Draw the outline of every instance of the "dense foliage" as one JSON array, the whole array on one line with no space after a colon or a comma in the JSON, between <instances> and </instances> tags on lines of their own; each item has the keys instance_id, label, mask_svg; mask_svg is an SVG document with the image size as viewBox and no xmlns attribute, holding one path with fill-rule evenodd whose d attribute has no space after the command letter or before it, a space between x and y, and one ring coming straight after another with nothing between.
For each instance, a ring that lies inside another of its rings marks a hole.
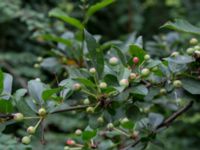
<instances>
[{"instance_id":1,"label":"dense foliage","mask_svg":"<svg viewBox=\"0 0 200 150\"><path fill-rule=\"evenodd\" d=\"M2 17L0 21L0 28L2 32L0 45L1 51L0 60L2 68L0 72L0 149L34 149L37 144L37 149L55 149L76 150L80 149L117 150L123 150L188 149L197 150L200 134L198 130L200 119L198 97L200 93L200 44L197 38L190 35L200 36L200 29L182 18L163 24L169 19L183 15L189 8L183 6L187 3L191 4L186 0L182 2L178 0L174 1L167 0L164 2L147 0L143 2L136 0L134 4L127 0L128 4L121 0L117 1L113 0L93 1L82 0L78 1L42 1L37 3L33 1L28 2L20 0L0 2ZM168 14L164 21L157 18L145 26L143 24L150 15L154 14L154 8L164 9L170 7L168 13L179 8L176 13ZM159 26L167 32L166 28L183 33L172 32L155 36L153 40L149 40L157 31ZM146 41L138 34L135 30L145 35ZM132 8L138 9L133 15ZM109 11L113 11L113 17L108 13ZM190 22L196 22L189 17ZM129 15L124 12L128 9ZM161 24L155 24L161 20ZM145 17L141 16L144 11ZM125 32L130 34L124 36Z\"/></svg>"}]
</instances>

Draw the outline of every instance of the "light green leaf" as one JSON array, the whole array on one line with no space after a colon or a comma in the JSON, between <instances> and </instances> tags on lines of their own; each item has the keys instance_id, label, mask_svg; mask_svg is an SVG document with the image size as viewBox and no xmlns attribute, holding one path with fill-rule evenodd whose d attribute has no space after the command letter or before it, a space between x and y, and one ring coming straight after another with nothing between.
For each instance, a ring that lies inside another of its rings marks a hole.
<instances>
[{"instance_id":1,"label":"light green leaf","mask_svg":"<svg viewBox=\"0 0 200 150\"><path fill-rule=\"evenodd\" d=\"M192 94L200 94L200 81L199 80L189 79L183 79L182 81L181 79L183 86L183 88L187 91Z\"/></svg>"},{"instance_id":2,"label":"light green leaf","mask_svg":"<svg viewBox=\"0 0 200 150\"><path fill-rule=\"evenodd\" d=\"M81 30L85 28L84 27L82 23L78 20L74 18L69 16L65 13L59 9L54 9L50 11L49 14L50 17L54 17L60 19L73 26Z\"/></svg>"},{"instance_id":3,"label":"light green leaf","mask_svg":"<svg viewBox=\"0 0 200 150\"><path fill-rule=\"evenodd\" d=\"M189 23L188 21L180 19L176 19L174 22L170 22L172 21L166 23L162 26L160 27L163 28L167 28L177 31L188 33L196 34L200 35L200 28L197 27Z\"/></svg>"},{"instance_id":4,"label":"light green leaf","mask_svg":"<svg viewBox=\"0 0 200 150\"><path fill-rule=\"evenodd\" d=\"M95 4L90 7L89 8L86 13L86 14L89 18L91 16L96 12L100 10L113 3L114 2L116 1L114 0L104 0L100 2Z\"/></svg>"}]
</instances>

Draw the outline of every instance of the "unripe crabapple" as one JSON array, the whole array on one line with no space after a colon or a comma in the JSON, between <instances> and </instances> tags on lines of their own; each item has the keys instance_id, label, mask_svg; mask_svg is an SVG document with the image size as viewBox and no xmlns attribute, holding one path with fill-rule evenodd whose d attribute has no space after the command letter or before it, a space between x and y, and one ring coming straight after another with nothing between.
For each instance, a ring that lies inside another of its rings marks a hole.
<instances>
[{"instance_id":1,"label":"unripe crabapple","mask_svg":"<svg viewBox=\"0 0 200 150\"><path fill-rule=\"evenodd\" d=\"M99 85L100 88L103 89L107 87L107 84L105 82L101 82Z\"/></svg>"},{"instance_id":2,"label":"unripe crabapple","mask_svg":"<svg viewBox=\"0 0 200 150\"><path fill-rule=\"evenodd\" d=\"M36 130L35 127L31 126L30 125L27 129L27 133L32 134L34 134Z\"/></svg>"},{"instance_id":3,"label":"unripe crabapple","mask_svg":"<svg viewBox=\"0 0 200 150\"><path fill-rule=\"evenodd\" d=\"M75 91L79 91L81 89L81 85L79 83L75 83L73 86L73 88Z\"/></svg>"},{"instance_id":4,"label":"unripe crabapple","mask_svg":"<svg viewBox=\"0 0 200 150\"><path fill-rule=\"evenodd\" d=\"M196 45L198 42L199 41L195 38L191 38L189 42L191 45Z\"/></svg>"},{"instance_id":5,"label":"unripe crabapple","mask_svg":"<svg viewBox=\"0 0 200 150\"><path fill-rule=\"evenodd\" d=\"M110 124L107 124L107 128L111 130L112 128L113 130L114 126L112 123L108 123Z\"/></svg>"},{"instance_id":6,"label":"unripe crabapple","mask_svg":"<svg viewBox=\"0 0 200 150\"><path fill-rule=\"evenodd\" d=\"M128 86L129 85L129 81L127 79L124 79L120 80L120 84L119 82L120 86Z\"/></svg>"},{"instance_id":7,"label":"unripe crabapple","mask_svg":"<svg viewBox=\"0 0 200 150\"><path fill-rule=\"evenodd\" d=\"M13 120L14 119L16 121L21 121L25 118L24 117L22 113L15 113L14 116Z\"/></svg>"},{"instance_id":8,"label":"unripe crabapple","mask_svg":"<svg viewBox=\"0 0 200 150\"><path fill-rule=\"evenodd\" d=\"M38 111L39 116L43 116L42 117L46 115L46 110L44 108L40 108Z\"/></svg>"},{"instance_id":9,"label":"unripe crabapple","mask_svg":"<svg viewBox=\"0 0 200 150\"><path fill-rule=\"evenodd\" d=\"M88 105L90 104L90 101L87 97L85 100L84 98L83 104Z\"/></svg>"},{"instance_id":10,"label":"unripe crabapple","mask_svg":"<svg viewBox=\"0 0 200 150\"><path fill-rule=\"evenodd\" d=\"M176 80L173 82L173 86L177 88L181 87L182 86L182 82L180 80Z\"/></svg>"},{"instance_id":11,"label":"unripe crabapple","mask_svg":"<svg viewBox=\"0 0 200 150\"><path fill-rule=\"evenodd\" d=\"M89 113L94 113L94 107L87 107L86 112Z\"/></svg>"},{"instance_id":12,"label":"unripe crabapple","mask_svg":"<svg viewBox=\"0 0 200 150\"><path fill-rule=\"evenodd\" d=\"M146 54L144 57L145 60L149 60L150 59L150 55Z\"/></svg>"},{"instance_id":13,"label":"unripe crabapple","mask_svg":"<svg viewBox=\"0 0 200 150\"><path fill-rule=\"evenodd\" d=\"M24 144L28 144L32 141L31 140L29 136L24 136L22 139L22 143Z\"/></svg>"},{"instance_id":14,"label":"unripe crabapple","mask_svg":"<svg viewBox=\"0 0 200 150\"><path fill-rule=\"evenodd\" d=\"M92 74L95 74L96 73L96 69L94 68L90 68L89 72Z\"/></svg>"},{"instance_id":15,"label":"unripe crabapple","mask_svg":"<svg viewBox=\"0 0 200 150\"><path fill-rule=\"evenodd\" d=\"M150 74L150 70L147 68L145 68L141 70L141 75L144 76L148 76Z\"/></svg>"},{"instance_id":16,"label":"unripe crabapple","mask_svg":"<svg viewBox=\"0 0 200 150\"><path fill-rule=\"evenodd\" d=\"M129 77L131 80L132 80L136 79L137 75L136 73L131 73Z\"/></svg>"},{"instance_id":17,"label":"unripe crabapple","mask_svg":"<svg viewBox=\"0 0 200 150\"><path fill-rule=\"evenodd\" d=\"M77 135L81 135L82 134L82 130L78 129L75 131L76 136Z\"/></svg>"},{"instance_id":18,"label":"unripe crabapple","mask_svg":"<svg viewBox=\"0 0 200 150\"><path fill-rule=\"evenodd\" d=\"M114 65L118 64L118 60L119 61L117 57L112 57L109 59L109 63L112 65Z\"/></svg>"}]
</instances>

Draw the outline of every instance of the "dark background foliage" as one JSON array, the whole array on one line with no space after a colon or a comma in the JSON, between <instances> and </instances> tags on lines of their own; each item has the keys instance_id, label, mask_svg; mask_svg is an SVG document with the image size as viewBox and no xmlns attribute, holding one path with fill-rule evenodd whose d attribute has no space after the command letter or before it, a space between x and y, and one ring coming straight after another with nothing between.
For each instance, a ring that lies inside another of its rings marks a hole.
<instances>
[{"instance_id":1,"label":"dark background foliage","mask_svg":"<svg viewBox=\"0 0 200 150\"><path fill-rule=\"evenodd\" d=\"M84 16L80 6L81 2L77 0L0 0L0 67L2 67L4 71L9 72L14 75L15 81L15 89L26 86L26 80L39 77L44 81L49 82L55 79L55 75L44 70L39 69L33 66L37 63L37 57L47 55L51 47L55 43L46 42L38 36L44 33L53 33L61 36L65 31L74 29L60 21L48 17L48 12L52 9L58 7L72 16L82 20ZM146 48L154 57L160 57L178 49L177 47L183 44L188 45L184 40L188 38L188 34L183 36L176 33L170 33L166 30L160 29L160 26L169 20L173 20L175 18L182 18L198 26L200 23L199 19L200 13L200 0L118 0L117 2L107 8L96 13L89 21L87 25L87 30L93 34L102 35L103 41L123 39L133 32L143 36ZM199 150L200 129L200 121L199 104L194 106L193 110L179 119L182 121L178 121L168 130L159 135L159 137L164 144L166 150L188 150ZM46 136L49 143L44 149L58 149L58 146L62 148L63 142L66 138L66 134L77 128L77 122L79 126L85 123L78 120L84 116L73 114L68 115L62 114L49 119L48 124L48 131ZM15 126L16 131L13 130L11 125L4 133L11 134L8 136L0 136L0 150L4 143L2 142L8 139L13 139L12 135L13 131L15 135L20 135L24 132ZM152 44L157 41L161 41L162 47L155 50ZM177 41L177 46L170 45L170 40ZM149 146L148 150L155 150L159 147ZM89 5L99 1L97 0L89 0ZM166 48L165 54L161 51ZM163 41L168 42L166 45ZM43 149L41 147L37 149Z\"/></svg>"}]
</instances>

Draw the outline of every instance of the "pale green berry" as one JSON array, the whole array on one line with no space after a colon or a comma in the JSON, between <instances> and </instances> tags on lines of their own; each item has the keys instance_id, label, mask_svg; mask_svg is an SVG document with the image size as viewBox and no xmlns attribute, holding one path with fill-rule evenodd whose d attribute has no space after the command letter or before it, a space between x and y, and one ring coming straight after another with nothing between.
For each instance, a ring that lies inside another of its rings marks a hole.
<instances>
[{"instance_id":1,"label":"pale green berry","mask_svg":"<svg viewBox=\"0 0 200 150\"><path fill-rule=\"evenodd\" d=\"M179 52L174 52L170 55L173 57L175 57L179 55Z\"/></svg>"},{"instance_id":2,"label":"pale green berry","mask_svg":"<svg viewBox=\"0 0 200 150\"><path fill-rule=\"evenodd\" d=\"M90 104L90 101L87 97L85 100L84 98L83 104L88 105Z\"/></svg>"},{"instance_id":3,"label":"pale green berry","mask_svg":"<svg viewBox=\"0 0 200 150\"><path fill-rule=\"evenodd\" d=\"M122 124L126 123L130 120L128 118L124 118L119 122Z\"/></svg>"},{"instance_id":4,"label":"pale green berry","mask_svg":"<svg viewBox=\"0 0 200 150\"><path fill-rule=\"evenodd\" d=\"M129 85L129 81L126 79L122 79L122 81L121 79L119 83L120 85L121 86L128 86Z\"/></svg>"},{"instance_id":5,"label":"pale green berry","mask_svg":"<svg viewBox=\"0 0 200 150\"><path fill-rule=\"evenodd\" d=\"M173 82L173 86L177 88L181 87L182 86L182 82L180 80L176 80Z\"/></svg>"},{"instance_id":6,"label":"pale green berry","mask_svg":"<svg viewBox=\"0 0 200 150\"><path fill-rule=\"evenodd\" d=\"M110 124L107 124L107 128L111 130L112 128L113 130L114 126L112 123L108 123Z\"/></svg>"},{"instance_id":7,"label":"pale green berry","mask_svg":"<svg viewBox=\"0 0 200 150\"><path fill-rule=\"evenodd\" d=\"M137 75L136 73L131 73L129 77L130 77L131 81L132 80L136 79Z\"/></svg>"},{"instance_id":8,"label":"pale green berry","mask_svg":"<svg viewBox=\"0 0 200 150\"><path fill-rule=\"evenodd\" d=\"M119 61L117 57L113 57L109 59L109 63L112 65L114 65L118 64L118 60Z\"/></svg>"},{"instance_id":9,"label":"pale green berry","mask_svg":"<svg viewBox=\"0 0 200 150\"><path fill-rule=\"evenodd\" d=\"M191 38L189 42L191 45L196 45L198 42L199 41L195 38Z\"/></svg>"},{"instance_id":10,"label":"pale green berry","mask_svg":"<svg viewBox=\"0 0 200 150\"><path fill-rule=\"evenodd\" d=\"M150 55L146 54L144 57L145 60L149 60L150 59Z\"/></svg>"},{"instance_id":11,"label":"pale green berry","mask_svg":"<svg viewBox=\"0 0 200 150\"><path fill-rule=\"evenodd\" d=\"M32 134L34 134L36 130L35 127L31 126L30 125L27 129L27 133Z\"/></svg>"},{"instance_id":12,"label":"pale green berry","mask_svg":"<svg viewBox=\"0 0 200 150\"><path fill-rule=\"evenodd\" d=\"M28 144L32 141L31 140L29 136L24 136L22 139L22 143L27 145Z\"/></svg>"},{"instance_id":13,"label":"pale green berry","mask_svg":"<svg viewBox=\"0 0 200 150\"><path fill-rule=\"evenodd\" d=\"M187 54L191 55L192 53L193 55L194 49L193 48L189 48L186 50Z\"/></svg>"},{"instance_id":14,"label":"pale green berry","mask_svg":"<svg viewBox=\"0 0 200 150\"><path fill-rule=\"evenodd\" d=\"M101 82L99 85L100 88L103 89L107 87L107 84L105 82Z\"/></svg>"},{"instance_id":15,"label":"pale green berry","mask_svg":"<svg viewBox=\"0 0 200 150\"><path fill-rule=\"evenodd\" d=\"M38 63L34 64L34 68L39 68L40 66L40 64L36 64Z\"/></svg>"},{"instance_id":16,"label":"pale green berry","mask_svg":"<svg viewBox=\"0 0 200 150\"><path fill-rule=\"evenodd\" d=\"M81 135L82 134L82 130L78 129L75 131L76 136L77 135Z\"/></svg>"},{"instance_id":17,"label":"pale green berry","mask_svg":"<svg viewBox=\"0 0 200 150\"><path fill-rule=\"evenodd\" d=\"M24 119L24 115L21 113L15 113L14 116L14 120L17 121L22 121Z\"/></svg>"},{"instance_id":18,"label":"pale green berry","mask_svg":"<svg viewBox=\"0 0 200 150\"><path fill-rule=\"evenodd\" d=\"M194 49L199 51L200 49L200 45L199 47L198 45L194 47Z\"/></svg>"},{"instance_id":19,"label":"pale green berry","mask_svg":"<svg viewBox=\"0 0 200 150\"><path fill-rule=\"evenodd\" d=\"M97 120L97 122L102 123L104 122L104 118L102 117L98 117Z\"/></svg>"},{"instance_id":20,"label":"pale green berry","mask_svg":"<svg viewBox=\"0 0 200 150\"><path fill-rule=\"evenodd\" d=\"M44 108L40 108L38 111L39 116L43 116L42 117L46 115L46 110Z\"/></svg>"},{"instance_id":21,"label":"pale green berry","mask_svg":"<svg viewBox=\"0 0 200 150\"><path fill-rule=\"evenodd\" d=\"M167 91L165 88L161 88L160 90L160 94L164 95L165 93L166 95Z\"/></svg>"},{"instance_id":22,"label":"pale green berry","mask_svg":"<svg viewBox=\"0 0 200 150\"><path fill-rule=\"evenodd\" d=\"M37 57L37 61L40 62L43 60L43 57Z\"/></svg>"},{"instance_id":23,"label":"pale green berry","mask_svg":"<svg viewBox=\"0 0 200 150\"><path fill-rule=\"evenodd\" d=\"M92 74L95 74L96 73L96 69L94 68L90 68L89 72Z\"/></svg>"},{"instance_id":24,"label":"pale green berry","mask_svg":"<svg viewBox=\"0 0 200 150\"><path fill-rule=\"evenodd\" d=\"M73 88L75 91L79 91L81 89L81 85L79 83L75 83L73 86Z\"/></svg>"},{"instance_id":25,"label":"pale green berry","mask_svg":"<svg viewBox=\"0 0 200 150\"><path fill-rule=\"evenodd\" d=\"M148 76L150 74L150 70L147 68L145 68L141 70L141 75L144 76Z\"/></svg>"},{"instance_id":26,"label":"pale green berry","mask_svg":"<svg viewBox=\"0 0 200 150\"><path fill-rule=\"evenodd\" d=\"M87 107L86 112L89 113L94 113L94 109L95 111L94 107Z\"/></svg>"}]
</instances>

